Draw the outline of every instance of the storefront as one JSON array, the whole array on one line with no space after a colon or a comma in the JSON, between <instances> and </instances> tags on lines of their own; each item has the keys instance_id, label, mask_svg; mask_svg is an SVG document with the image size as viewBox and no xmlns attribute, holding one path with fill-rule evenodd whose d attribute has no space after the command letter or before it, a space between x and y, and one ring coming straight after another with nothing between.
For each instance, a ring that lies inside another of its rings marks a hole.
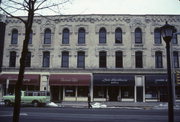
<instances>
[{"instance_id":1,"label":"storefront","mask_svg":"<svg viewBox=\"0 0 180 122\"><path fill-rule=\"evenodd\" d=\"M0 79L0 84L2 85L3 93L4 95L9 94L14 94L15 89L15 85L18 79L18 74L1 74ZM22 90L27 91L39 91L40 85L40 75L32 74L25 74L24 76Z\"/></svg>"},{"instance_id":2,"label":"storefront","mask_svg":"<svg viewBox=\"0 0 180 122\"><path fill-rule=\"evenodd\" d=\"M160 75L154 74L150 75L146 75L145 78L145 97L146 101L157 101L166 102L168 97L167 94L168 94L167 87L167 75L163 74L158 74Z\"/></svg>"},{"instance_id":3,"label":"storefront","mask_svg":"<svg viewBox=\"0 0 180 122\"><path fill-rule=\"evenodd\" d=\"M51 74L50 77L49 82L51 93L52 101L60 102L61 101L87 101L88 94L90 90L91 76L90 74Z\"/></svg>"},{"instance_id":4,"label":"storefront","mask_svg":"<svg viewBox=\"0 0 180 122\"><path fill-rule=\"evenodd\" d=\"M93 77L93 84L94 88L93 89L94 97L94 101L134 101L134 88L135 84L134 75L120 74L94 74Z\"/></svg>"}]
</instances>

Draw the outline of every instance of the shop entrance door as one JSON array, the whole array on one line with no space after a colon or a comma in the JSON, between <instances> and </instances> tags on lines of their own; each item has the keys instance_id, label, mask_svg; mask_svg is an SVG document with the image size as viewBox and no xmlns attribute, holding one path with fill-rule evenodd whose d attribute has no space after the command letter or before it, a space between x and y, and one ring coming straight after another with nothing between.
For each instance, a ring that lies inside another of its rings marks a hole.
<instances>
[{"instance_id":1,"label":"shop entrance door","mask_svg":"<svg viewBox=\"0 0 180 122\"><path fill-rule=\"evenodd\" d=\"M117 101L118 99L119 91L119 87L115 86L112 86L108 88L109 101Z\"/></svg>"},{"instance_id":2,"label":"shop entrance door","mask_svg":"<svg viewBox=\"0 0 180 122\"><path fill-rule=\"evenodd\" d=\"M59 86L51 86L51 98L53 102L59 102Z\"/></svg>"},{"instance_id":3,"label":"shop entrance door","mask_svg":"<svg viewBox=\"0 0 180 122\"><path fill-rule=\"evenodd\" d=\"M135 88L138 90L136 91L137 101L138 102L143 102L143 87L139 86Z\"/></svg>"}]
</instances>

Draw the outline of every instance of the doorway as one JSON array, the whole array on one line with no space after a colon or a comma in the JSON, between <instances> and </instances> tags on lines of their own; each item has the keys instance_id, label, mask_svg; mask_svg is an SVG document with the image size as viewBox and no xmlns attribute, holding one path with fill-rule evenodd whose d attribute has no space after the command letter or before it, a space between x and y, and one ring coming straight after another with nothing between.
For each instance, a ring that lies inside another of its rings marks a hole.
<instances>
[{"instance_id":1,"label":"doorway","mask_svg":"<svg viewBox=\"0 0 180 122\"><path fill-rule=\"evenodd\" d=\"M137 86L136 89L137 102L143 102L143 87L141 86Z\"/></svg>"},{"instance_id":2,"label":"doorway","mask_svg":"<svg viewBox=\"0 0 180 122\"><path fill-rule=\"evenodd\" d=\"M119 89L119 87L115 86L110 86L108 89L109 101L118 101Z\"/></svg>"}]
</instances>

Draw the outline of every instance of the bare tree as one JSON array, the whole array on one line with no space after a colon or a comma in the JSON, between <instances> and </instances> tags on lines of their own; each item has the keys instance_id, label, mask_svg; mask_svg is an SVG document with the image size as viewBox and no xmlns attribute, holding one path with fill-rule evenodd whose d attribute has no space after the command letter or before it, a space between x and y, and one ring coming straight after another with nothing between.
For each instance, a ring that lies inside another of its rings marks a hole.
<instances>
[{"instance_id":1,"label":"bare tree","mask_svg":"<svg viewBox=\"0 0 180 122\"><path fill-rule=\"evenodd\" d=\"M24 75L25 69L25 61L28 51L28 42L30 38L30 33L32 29L33 20L35 15L36 14L40 14L39 11L43 11L48 10L52 11L54 13L60 13L60 7L66 3L71 2L68 0L28 0L0 0L0 10L1 10L6 14L11 17L21 20L24 23L25 27L25 37L23 41L23 48L21 54L20 61L20 65L18 79L15 86L15 101L13 115L13 122L19 122L20 107L21 101L21 89L23 82ZM17 15L15 14L19 12L25 12L22 14L24 14L28 17L25 19L19 16L15 16Z\"/></svg>"}]
</instances>

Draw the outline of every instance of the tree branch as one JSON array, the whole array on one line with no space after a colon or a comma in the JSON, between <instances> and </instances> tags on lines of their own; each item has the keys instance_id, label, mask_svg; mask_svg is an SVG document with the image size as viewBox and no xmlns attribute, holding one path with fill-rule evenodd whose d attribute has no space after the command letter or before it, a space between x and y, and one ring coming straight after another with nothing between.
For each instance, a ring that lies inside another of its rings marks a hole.
<instances>
[{"instance_id":1,"label":"tree branch","mask_svg":"<svg viewBox=\"0 0 180 122\"><path fill-rule=\"evenodd\" d=\"M26 24L26 21L21 18L17 16L15 16L11 14L2 8L0 6L0 10L1 10L7 14L8 15L12 17L20 20L25 24Z\"/></svg>"}]
</instances>

